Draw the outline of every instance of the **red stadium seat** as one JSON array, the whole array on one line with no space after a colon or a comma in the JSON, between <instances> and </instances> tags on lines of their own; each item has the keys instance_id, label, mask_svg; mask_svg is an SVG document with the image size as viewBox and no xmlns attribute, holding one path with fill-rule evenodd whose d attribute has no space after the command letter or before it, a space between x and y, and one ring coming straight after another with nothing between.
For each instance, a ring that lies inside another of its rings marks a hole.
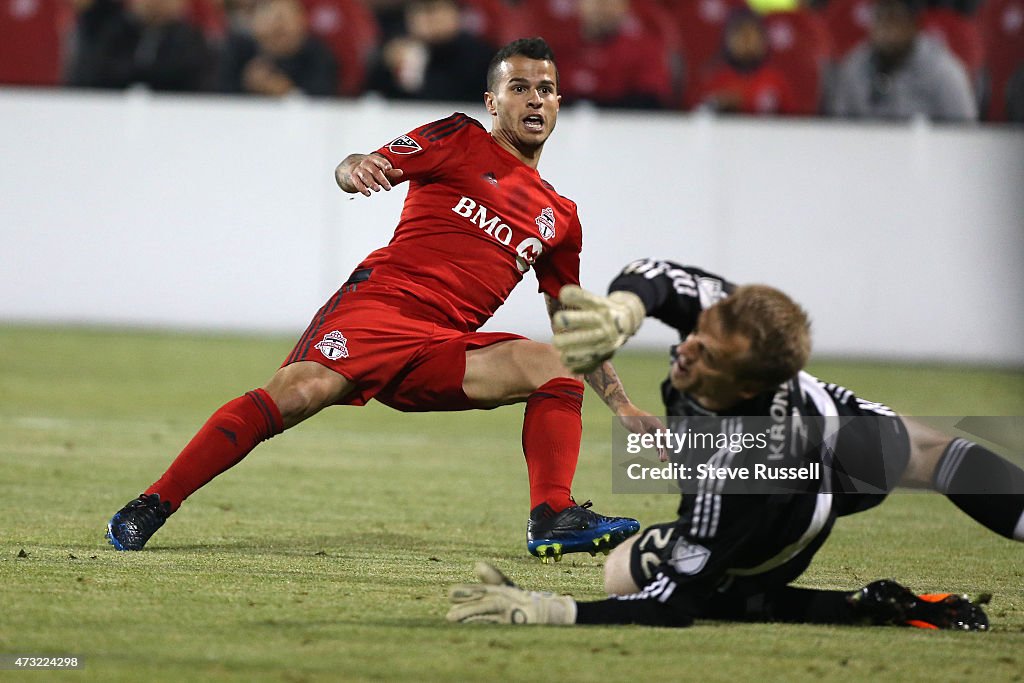
<instances>
[{"instance_id":1,"label":"red stadium seat","mask_svg":"<svg viewBox=\"0 0 1024 683\"><path fill-rule=\"evenodd\" d=\"M575 43L579 32L578 5L577 0L525 0L520 4L523 26L533 35L542 35L554 49L558 43ZM648 31L660 37L669 47L676 48L681 43L680 33L673 21L672 13L656 0L631 0L628 31Z\"/></svg>"},{"instance_id":2,"label":"red stadium seat","mask_svg":"<svg viewBox=\"0 0 1024 683\"><path fill-rule=\"evenodd\" d=\"M989 87L989 99L986 119L996 121L1003 121L1007 120L1006 103L1006 88L1011 77L1017 68L1024 64L1024 0L986 0L979 17L981 31L987 51L985 68Z\"/></svg>"},{"instance_id":3,"label":"red stadium seat","mask_svg":"<svg viewBox=\"0 0 1024 683\"><path fill-rule=\"evenodd\" d=\"M222 2L218 0L190 0L188 11L190 21L203 31L204 35L211 40L218 40L223 38L226 28L226 19Z\"/></svg>"},{"instance_id":4,"label":"red stadium seat","mask_svg":"<svg viewBox=\"0 0 1024 683\"><path fill-rule=\"evenodd\" d=\"M763 16L771 46L776 55L787 53L794 50L807 50L823 61L832 58L832 41L826 25L822 17L810 10L800 8L800 10L770 13Z\"/></svg>"},{"instance_id":5,"label":"red stadium seat","mask_svg":"<svg viewBox=\"0 0 1024 683\"><path fill-rule=\"evenodd\" d=\"M631 5L633 14L643 25L646 29L659 36L664 44L673 84L672 106L682 106L687 82L686 61L681 31L676 23L672 14L663 4L654 0L633 0Z\"/></svg>"},{"instance_id":6,"label":"red stadium seat","mask_svg":"<svg viewBox=\"0 0 1024 683\"><path fill-rule=\"evenodd\" d=\"M698 76L720 51L722 42L722 33L726 22L731 14L738 9L746 7L745 0L675 0L666 4L679 32L686 69L686 83L689 91L698 81Z\"/></svg>"},{"instance_id":7,"label":"red stadium seat","mask_svg":"<svg viewBox=\"0 0 1024 683\"><path fill-rule=\"evenodd\" d=\"M0 0L0 83L23 85L56 85L60 79L62 47L60 24L63 17L60 5L56 0Z\"/></svg>"},{"instance_id":8,"label":"red stadium seat","mask_svg":"<svg viewBox=\"0 0 1024 683\"><path fill-rule=\"evenodd\" d=\"M669 50L676 51L682 51L682 38L680 30L676 24L670 11L661 3L656 0L631 0L631 10L633 15L643 26L647 30L657 35L662 39Z\"/></svg>"},{"instance_id":9,"label":"red stadium seat","mask_svg":"<svg viewBox=\"0 0 1024 683\"><path fill-rule=\"evenodd\" d=\"M381 32L374 16L360 0L302 0L307 10L311 32L324 41L333 51L338 62L339 85L338 94L344 96L356 96L362 93L369 61L378 44Z\"/></svg>"},{"instance_id":10,"label":"red stadium seat","mask_svg":"<svg viewBox=\"0 0 1024 683\"><path fill-rule=\"evenodd\" d=\"M471 33L484 39L496 47L500 47L517 38L525 36L524 28L518 10L500 0L461 0L463 27Z\"/></svg>"},{"instance_id":11,"label":"red stadium seat","mask_svg":"<svg viewBox=\"0 0 1024 683\"><path fill-rule=\"evenodd\" d=\"M528 35L538 35L544 38L552 48L557 58L560 49L571 46L576 42L579 31L579 23L577 13L577 4L575 0L523 0L519 6L523 27Z\"/></svg>"},{"instance_id":12,"label":"red stadium seat","mask_svg":"<svg viewBox=\"0 0 1024 683\"><path fill-rule=\"evenodd\" d=\"M765 25L771 50L771 60L784 74L792 87L796 113L810 115L818 113L820 108L823 75L832 57L831 38L822 17L807 9L771 13L764 16Z\"/></svg>"},{"instance_id":13,"label":"red stadium seat","mask_svg":"<svg viewBox=\"0 0 1024 683\"><path fill-rule=\"evenodd\" d=\"M579 43L580 27L576 0L524 0L520 6L522 22L519 26L525 31L524 35L539 35L545 38L558 58L560 50L574 50ZM656 0L632 0L625 30L628 33L648 33L660 40L665 47L665 57L673 82L673 101L665 104L674 106L683 76L681 58L682 38L671 12Z\"/></svg>"},{"instance_id":14,"label":"red stadium seat","mask_svg":"<svg viewBox=\"0 0 1024 683\"><path fill-rule=\"evenodd\" d=\"M833 53L835 60L841 60L858 44L867 39L872 21L873 5L873 0L829 0L823 11L823 16L832 40Z\"/></svg>"}]
</instances>

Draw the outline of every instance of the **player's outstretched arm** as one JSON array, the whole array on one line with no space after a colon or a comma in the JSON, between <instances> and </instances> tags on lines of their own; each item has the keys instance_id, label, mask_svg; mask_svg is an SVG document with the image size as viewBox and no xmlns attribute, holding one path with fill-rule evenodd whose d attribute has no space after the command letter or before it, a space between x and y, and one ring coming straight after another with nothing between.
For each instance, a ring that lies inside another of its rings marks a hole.
<instances>
[{"instance_id":1,"label":"player's outstretched arm","mask_svg":"<svg viewBox=\"0 0 1024 683\"><path fill-rule=\"evenodd\" d=\"M623 291L615 291L606 297L595 294L575 285L566 285L560 290L559 301L562 308L553 314L552 319L555 330L554 344L562 354L563 363L571 370L584 374L594 371L639 330L647 314L643 301L634 293Z\"/></svg>"},{"instance_id":2,"label":"player's outstretched arm","mask_svg":"<svg viewBox=\"0 0 1024 683\"><path fill-rule=\"evenodd\" d=\"M353 194L358 192L366 196L371 196L371 192L378 192L382 189L388 191L392 189L394 183L403 175L403 171L392 166L390 161L382 155L375 153L371 154L352 154L347 157L336 167L335 178L338 185L343 191Z\"/></svg>"},{"instance_id":3,"label":"player's outstretched arm","mask_svg":"<svg viewBox=\"0 0 1024 683\"><path fill-rule=\"evenodd\" d=\"M666 592L665 586L674 584L660 574L640 593L620 599L614 597L596 601L578 601L570 596L544 592L527 591L517 586L494 566L483 562L477 562L475 570L480 583L454 585L449 592L449 598L453 605L447 613L447 620L456 623L487 623L531 625L616 624L641 624L657 626L685 627L693 623L692 611L688 601L668 602L673 591Z\"/></svg>"}]
</instances>

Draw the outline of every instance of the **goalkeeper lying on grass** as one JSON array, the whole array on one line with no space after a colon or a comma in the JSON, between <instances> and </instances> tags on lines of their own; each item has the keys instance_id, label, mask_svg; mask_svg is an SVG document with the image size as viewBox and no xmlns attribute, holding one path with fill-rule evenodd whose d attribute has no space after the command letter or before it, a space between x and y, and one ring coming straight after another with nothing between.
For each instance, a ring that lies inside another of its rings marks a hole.
<instances>
[{"instance_id":1,"label":"goalkeeper lying on grass","mask_svg":"<svg viewBox=\"0 0 1024 683\"><path fill-rule=\"evenodd\" d=\"M788 586L805 570L839 518L877 506L896 485L937 489L978 522L1008 538L1024 541L1024 471L970 440L953 439L833 384L826 384L802 371L810 352L809 322L804 311L781 291L761 285L739 287L703 270L662 261L642 260L629 265L612 283L608 298L574 287L563 288L560 299L569 308L555 315L556 341L567 367L583 373L611 356L639 327L646 316L656 317L681 333L662 395L674 434L688 433L700 421L715 420L722 433L754 433L768 420L773 428L771 447L742 450L687 448L676 455L679 466L818 466L819 477L753 486L749 480L704 478L684 483L677 521L652 526L612 551L605 566L606 601L576 602L571 597L522 591L487 564L476 567L482 583L453 587L450 620L556 624L621 623L685 626L695 618L816 623L898 623L928 628L985 629L988 622L982 608L961 595L916 595L893 581L876 581L857 591L813 590Z\"/></svg>"}]
</instances>

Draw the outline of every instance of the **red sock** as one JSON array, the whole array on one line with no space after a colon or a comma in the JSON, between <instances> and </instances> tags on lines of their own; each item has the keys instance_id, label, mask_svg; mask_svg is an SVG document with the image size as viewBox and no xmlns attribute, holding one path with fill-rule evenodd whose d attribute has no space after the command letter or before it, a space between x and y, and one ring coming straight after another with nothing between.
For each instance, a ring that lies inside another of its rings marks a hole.
<instances>
[{"instance_id":1,"label":"red sock","mask_svg":"<svg viewBox=\"0 0 1024 683\"><path fill-rule=\"evenodd\" d=\"M522 441L529 475L531 510L545 502L557 513L571 505L571 485L578 459L582 433L581 413L584 387L581 381L568 378L555 378L538 388L528 399L525 412Z\"/></svg>"},{"instance_id":2,"label":"red sock","mask_svg":"<svg viewBox=\"0 0 1024 683\"><path fill-rule=\"evenodd\" d=\"M159 480L146 490L145 494L157 493L162 501L169 501L173 513L186 498L215 477L238 463L261 442L283 432L283 422L277 406L263 389L257 389L227 403L215 412L186 446Z\"/></svg>"}]
</instances>

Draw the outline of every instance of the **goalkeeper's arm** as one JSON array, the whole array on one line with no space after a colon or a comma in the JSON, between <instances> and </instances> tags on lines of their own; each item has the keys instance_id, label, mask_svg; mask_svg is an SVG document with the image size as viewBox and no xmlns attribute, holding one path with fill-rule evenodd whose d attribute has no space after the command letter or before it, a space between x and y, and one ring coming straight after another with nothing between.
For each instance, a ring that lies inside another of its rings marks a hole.
<instances>
[{"instance_id":1,"label":"goalkeeper's arm","mask_svg":"<svg viewBox=\"0 0 1024 683\"><path fill-rule=\"evenodd\" d=\"M450 599L453 605L446 616L449 621L463 623L537 624L546 625L603 624L634 624L681 627L693 624L692 605L681 603L682 593L674 597L675 583L668 577L660 573L639 594L590 602L575 601L571 596L545 592L527 591L517 586L496 568L480 561L475 567L480 583L455 585L450 590Z\"/></svg>"}]
</instances>

